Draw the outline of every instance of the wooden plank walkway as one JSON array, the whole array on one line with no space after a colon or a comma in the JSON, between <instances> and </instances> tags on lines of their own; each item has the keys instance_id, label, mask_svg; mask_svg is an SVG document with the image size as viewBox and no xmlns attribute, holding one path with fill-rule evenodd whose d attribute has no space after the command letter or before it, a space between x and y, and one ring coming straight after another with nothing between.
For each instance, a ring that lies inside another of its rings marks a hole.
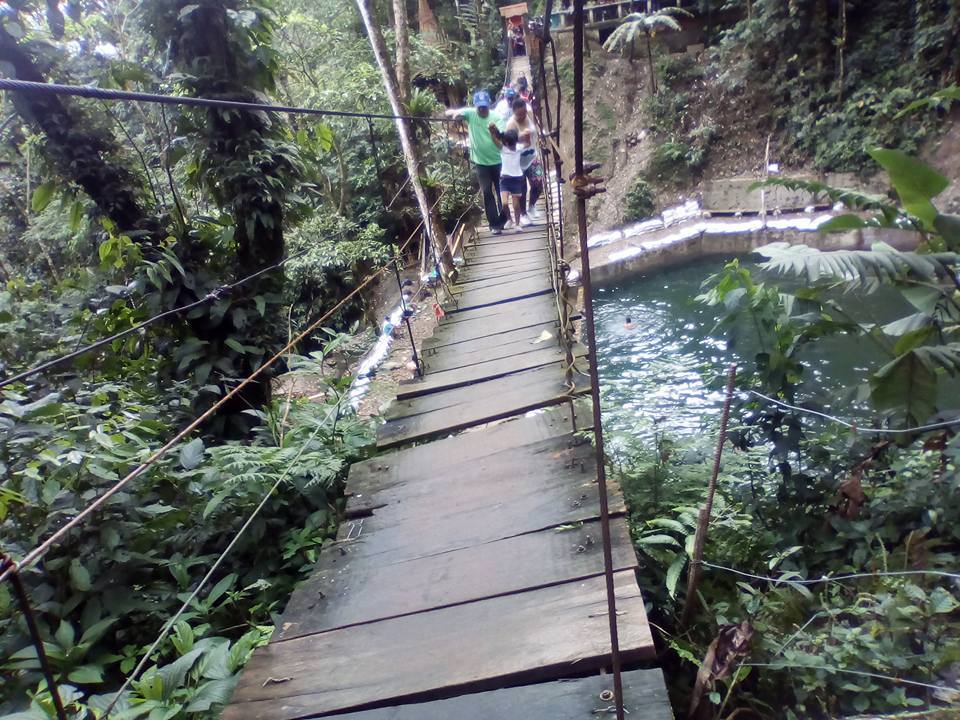
<instances>
[{"instance_id":1,"label":"wooden plank walkway","mask_svg":"<svg viewBox=\"0 0 960 720\"><path fill-rule=\"evenodd\" d=\"M293 594L270 644L255 651L223 716L228 720L290 720L334 715L355 720L429 720L436 718L554 720L597 717L613 703L599 695L610 688L610 677L596 674L610 665L595 454L591 443L575 432L590 427L589 378L575 370L567 383L565 354L558 345L558 316L545 229L543 225L496 237L485 232L465 253L466 264L452 290L457 302L424 346L425 378L402 387L377 435L380 449L393 449L350 468L345 516L337 542L325 548L310 578ZM653 657L654 648L635 574L637 561L625 520L626 509L618 487L608 487L621 652L628 668ZM632 670L624 674L626 706L634 719L668 720L671 716L660 670ZM578 365L585 368L584 349L577 347Z\"/></svg>"}]
</instances>

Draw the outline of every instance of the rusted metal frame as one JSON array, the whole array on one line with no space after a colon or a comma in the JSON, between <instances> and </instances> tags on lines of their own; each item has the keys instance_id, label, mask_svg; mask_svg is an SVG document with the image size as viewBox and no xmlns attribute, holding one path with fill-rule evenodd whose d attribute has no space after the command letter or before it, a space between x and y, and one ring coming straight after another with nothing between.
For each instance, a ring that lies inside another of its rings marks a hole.
<instances>
[{"instance_id":1,"label":"rusted metal frame","mask_svg":"<svg viewBox=\"0 0 960 720\"><path fill-rule=\"evenodd\" d=\"M399 253L396 243L391 240L391 245L393 252L393 268L399 291L403 319L407 329L412 352L412 359L416 366L418 377L422 378L424 374L425 364L419 356L417 349L410 319L407 310L407 305L404 297L402 280L399 268ZM379 159L372 120L367 117L368 131L368 136L371 154L374 160L378 178L382 178L382 170ZM381 197L385 211L387 211L386 197L381 183Z\"/></svg>"},{"instance_id":2,"label":"rusted metal frame","mask_svg":"<svg viewBox=\"0 0 960 720\"><path fill-rule=\"evenodd\" d=\"M11 570L8 578L12 587L25 620L49 691L51 695L58 720L69 720L64 706L45 650L44 645L28 595L23 585L14 561L5 554L0 551L0 572Z\"/></svg>"},{"instance_id":3,"label":"rusted metal frame","mask_svg":"<svg viewBox=\"0 0 960 720\"><path fill-rule=\"evenodd\" d=\"M596 340L587 232L586 197L591 194L590 185L596 186L596 181L587 182L585 173L583 139L584 122L583 63L584 29L584 0L574 0L574 113L575 169L573 188L576 194L576 206L581 258L581 280L584 293L584 324L586 329L593 416L604 564L615 707L617 720L625 720L621 671L621 662L617 622L615 588L613 569L609 506L608 501L596 350Z\"/></svg>"}]
</instances>

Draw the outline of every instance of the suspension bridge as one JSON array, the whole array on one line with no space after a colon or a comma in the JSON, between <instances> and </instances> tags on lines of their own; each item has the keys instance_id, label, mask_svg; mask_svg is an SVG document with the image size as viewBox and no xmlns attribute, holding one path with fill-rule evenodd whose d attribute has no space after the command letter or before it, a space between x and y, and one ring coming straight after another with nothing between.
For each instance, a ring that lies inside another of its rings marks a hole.
<instances>
[{"instance_id":1,"label":"suspension bridge","mask_svg":"<svg viewBox=\"0 0 960 720\"><path fill-rule=\"evenodd\" d=\"M376 439L382 454L351 467L348 478L346 516L336 543L324 549L312 576L293 594L270 644L254 653L225 712L225 720L285 720L333 715L359 720L451 718L586 718L615 713L612 667L620 662L631 669L622 675L624 709L634 717L656 720L672 717L660 669L647 669L656 654L635 573L637 562L626 523L624 501L616 485L606 482L606 509L602 505L596 453L586 431L594 430L588 351L574 341L558 233L560 192L549 173L544 205L547 222L501 236L478 230L464 252L464 264L451 290L452 306L422 349L425 377L399 389ZM531 76L526 55L510 59L510 74ZM614 605L619 658L614 662L608 627ZM608 563L604 557L604 521L609 534Z\"/></svg>"},{"instance_id":2,"label":"suspension bridge","mask_svg":"<svg viewBox=\"0 0 960 720\"><path fill-rule=\"evenodd\" d=\"M571 258L564 243L559 150L553 137L554 164L542 201L547 221L503 236L475 229L463 250L464 262L448 290L446 315L422 347L424 377L400 388L377 435L379 455L349 468L345 516L336 541L324 548L310 578L294 592L269 644L254 653L222 715L227 720L280 720L332 716L359 720L522 717L558 720L612 715L664 720L672 717L636 573L637 561L626 522L626 508L619 487L604 478L588 266L583 267L584 313L581 319L567 282ZM12 579L59 718L67 718L19 572L36 564L69 534L275 362L387 269L385 264L228 393L20 560L0 556L0 580ZM132 101L379 119L396 117L2 80L4 90ZM197 597L283 478L277 481L115 694L105 717L147 665L175 622ZM9 379L20 380L103 345L104 340ZM508 75L532 77L528 56L508 56ZM576 116L582 124L582 56L576 57ZM578 202L582 255L587 253L582 195ZM587 175L578 143L574 187ZM143 325L210 300L215 294L157 316ZM578 344L575 323L583 319L584 345ZM537 44L526 29L527 48Z\"/></svg>"}]
</instances>

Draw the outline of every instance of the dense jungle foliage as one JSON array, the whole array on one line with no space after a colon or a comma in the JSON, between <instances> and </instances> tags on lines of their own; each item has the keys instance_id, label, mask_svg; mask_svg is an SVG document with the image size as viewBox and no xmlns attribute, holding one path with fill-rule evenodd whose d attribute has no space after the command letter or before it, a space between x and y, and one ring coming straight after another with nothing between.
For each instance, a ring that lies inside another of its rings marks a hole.
<instances>
[{"instance_id":1,"label":"dense jungle foliage","mask_svg":"<svg viewBox=\"0 0 960 720\"><path fill-rule=\"evenodd\" d=\"M645 173L649 180L668 187L684 187L700 172L717 149L729 156L750 145L744 138L770 138L773 155L779 162L821 171L868 173L874 170L863 149L878 146L914 152L937 131L936 117L916 115L903 122L893 119L913 99L960 80L960 5L952 0L919 0L915 2L844 0L702 0L692 8L696 17L689 19L674 7L639 15L630 33L624 25L607 40L606 48L626 54L650 76L644 102L650 128L658 142ZM706 47L699 58L668 49L672 33L703 23ZM648 46L650 36L663 41Z\"/></svg>"},{"instance_id":2,"label":"dense jungle foliage","mask_svg":"<svg viewBox=\"0 0 960 720\"><path fill-rule=\"evenodd\" d=\"M821 252L802 245L772 244L758 250L767 260L753 273L735 260L706 282L699 301L719 309L731 350L741 358L738 388L704 555L703 581L692 598L687 593L688 569L713 453L709 435L685 440L670 437L669 427L656 428L652 447L619 437L611 468L624 487L654 622L663 629L678 709L698 718L725 718L741 712L761 717L952 717L960 703L960 501L960 217L940 212L934 202L950 185L941 173L897 150L875 149L868 154L885 173L899 201L804 181L778 180L765 183L801 187L858 212L829 220L823 232L876 228L916 235L917 251L900 251L880 241L869 249ZM815 350L840 336L855 340L844 355L830 354L830 364L864 372L861 382L838 394L823 391L823 378L832 371ZM865 305L881 293L900 315L882 324L863 320ZM693 602L693 622L682 623L682 607ZM956 88L919 107L935 106Z\"/></svg>"},{"instance_id":3,"label":"dense jungle foliage","mask_svg":"<svg viewBox=\"0 0 960 720\"><path fill-rule=\"evenodd\" d=\"M717 127L701 97L750 110L750 129L774 133L792 158L826 169L868 169L870 146L901 201L811 187L862 212L837 226L895 225L923 235L918 254L881 247L837 256L773 247L762 279L733 263L705 289L704 301L726 308L732 333L753 332L763 349L741 373L741 387L859 419L856 432L748 396L738 405L707 545L707 560L774 580L731 576L705 568L698 609L688 629L678 627L692 535L705 484L712 437L680 443L662 432L654 448L624 440L611 465L627 494L651 617L665 632L664 658L682 717L707 649L726 626L749 621L751 649L700 683L702 716L816 717L955 707L960 661L957 584L944 576L906 575L800 585L796 580L846 572L958 570L959 448L954 428L888 433L956 415L958 221L932 205L946 181L895 150L913 152L942 125L942 109L893 118L911 101L949 84L957 70L957 1L873 2L708 0L696 12L709 20L709 67L652 55L658 90L644 100L661 143L647 180L691 180L728 127ZM0 132L0 380L175 308L207 297L207 302L30 379L0 388L0 549L18 558L109 488L297 333L342 301L414 228L418 218L392 122L204 110L6 93ZM317 385L313 400L291 396L266 376L123 491L24 576L61 690L75 718L101 717L131 673L143 670L120 696L111 717L168 720L217 716L251 650L269 640L274 619L322 546L335 540L346 466L367 453L372 429L342 402L351 379L332 370L330 359L358 352L351 333L370 311L359 295L280 365ZM0 6L0 74L14 78L354 111L390 112L353 0L15 1ZM429 116L503 80L498 15L491 0L409 3L412 86L404 102L412 116ZM47 720L54 711L14 599L0 584L0 711L9 720ZM847 400L817 398L802 350L839 333L854 335L885 361ZM473 187L443 133L414 124L427 188L448 225L472 203ZM900 294L912 311L882 328L857 323L855 303L878 286ZM655 194L643 179L631 187L631 214L649 215ZM390 2L374 0L373 9L393 52ZM285 259L287 263L228 292L219 289ZM261 509L222 564L215 563L256 508ZM184 601L188 606L156 649L151 644ZM893 683L857 672L908 678L936 688Z\"/></svg>"},{"instance_id":4,"label":"dense jungle foliage","mask_svg":"<svg viewBox=\"0 0 960 720\"><path fill-rule=\"evenodd\" d=\"M123 477L297 333L329 311L373 271L384 266L419 221L393 121L239 112L6 92L0 130L0 380L183 305L204 301L86 355L0 389L0 548L17 559ZM342 402L351 378L338 375L363 348L347 335L369 312L360 294L277 366L285 382L279 393L271 370L199 430L111 499L101 511L23 575L70 716L99 718L141 661L137 678L118 700L111 718L216 716L253 648L266 642L294 584L335 536L346 468L371 442L371 428ZM177 0L43 3L20 0L0 7L0 73L16 79L389 114L384 88L353 0ZM493 2L437 3L431 19L410 8L411 86L404 101L411 116L439 116L443 103L460 103L470 90L502 83L498 16ZM0 715L25 719L52 718L53 706L9 584L0 585ZM414 123L425 183L447 228L473 203L473 188L444 130ZM392 50L396 35L390 4L379 0L372 8ZM292 376L309 376L310 401L285 391ZM262 508L221 565L214 563L262 501ZM167 620L188 599L167 640L149 650ZM290 260L228 291L222 288L286 259ZM189 598L207 572L211 578L197 598ZM433 33L414 32L426 22Z\"/></svg>"}]
</instances>

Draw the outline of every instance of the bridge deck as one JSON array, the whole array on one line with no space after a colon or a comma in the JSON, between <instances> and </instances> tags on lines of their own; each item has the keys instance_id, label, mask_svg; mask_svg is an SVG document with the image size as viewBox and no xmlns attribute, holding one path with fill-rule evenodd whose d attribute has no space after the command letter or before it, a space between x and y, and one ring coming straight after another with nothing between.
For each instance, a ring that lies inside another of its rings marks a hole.
<instances>
[{"instance_id":1,"label":"bridge deck","mask_svg":"<svg viewBox=\"0 0 960 720\"><path fill-rule=\"evenodd\" d=\"M596 675L610 664L595 458L591 443L574 433L590 426L589 398L574 399L589 391L589 379L576 371L567 385L564 356L557 344L558 315L545 227L541 225L526 232L493 236L485 232L465 254L467 263L454 290L459 302L424 345L428 372L422 380L403 387L377 437L380 448L400 448L352 466L348 477L346 515L337 543L324 549L311 577L293 595L270 645L256 650L223 717L229 720L285 720L332 715L359 720L452 718L550 720L594 717L613 703L599 696L611 687L609 676ZM618 487L610 485L609 496L620 644L628 668L655 654L635 571L637 562L625 520L625 507ZM634 670L625 674L626 706L634 719L665 720L671 716L660 670Z\"/></svg>"}]
</instances>

